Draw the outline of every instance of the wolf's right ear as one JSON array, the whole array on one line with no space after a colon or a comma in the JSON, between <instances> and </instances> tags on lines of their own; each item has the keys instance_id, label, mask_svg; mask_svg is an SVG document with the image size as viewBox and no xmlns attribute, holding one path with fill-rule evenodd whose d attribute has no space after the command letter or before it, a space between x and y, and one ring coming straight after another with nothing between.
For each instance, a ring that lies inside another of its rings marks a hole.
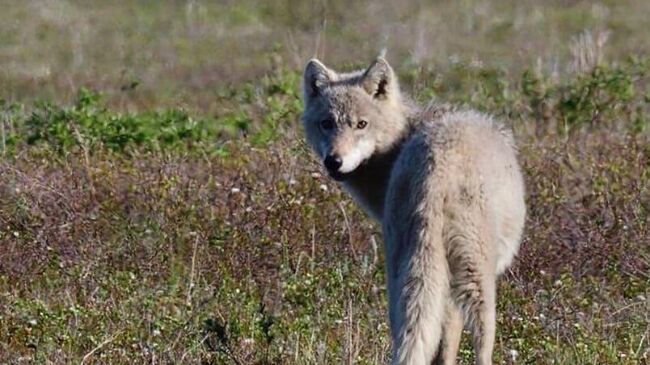
<instances>
[{"instance_id":1,"label":"wolf's right ear","mask_svg":"<svg viewBox=\"0 0 650 365\"><path fill-rule=\"evenodd\" d=\"M380 56L375 60L365 72L361 80L361 85L373 98L383 100L393 98L399 93L399 89L395 75L393 70L386 60Z\"/></svg>"},{"instance_id":2,"label":"wolf's right ear","mask_svg":"<svg viewBox=\"0 0 650 365\"><path fill-rule=\"evenodd\" d=\"M305 69L303 83L305 99L307 100L314 97L318 96L331 80L331 73L326 66L316 59L311 59L308 63Z\"/></svg>"}]
</instances>

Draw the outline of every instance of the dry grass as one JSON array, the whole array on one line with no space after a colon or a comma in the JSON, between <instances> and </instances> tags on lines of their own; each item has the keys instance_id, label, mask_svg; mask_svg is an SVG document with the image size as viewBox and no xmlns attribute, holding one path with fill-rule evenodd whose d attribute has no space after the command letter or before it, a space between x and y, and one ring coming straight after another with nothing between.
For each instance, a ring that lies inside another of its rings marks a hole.
<instances>
[{"instance_id":1,"label":"dry grass","mask_svg":"<svg viewBox=\"0 0 650 365\"><path fill-rule=\"evenodd\" d=\"M411 64L446 67L453 61L473 62L509 70L512 77L536 62L547 72L566 72L572 63L571 40L586 31L595 35L609 32L609 46L601 56L618 60L631 53L646 54L650 51L650 31L647 25L650 4L643 0L630 0L602 3L586 1L448 1L429 3L414 1L354 2L335 0L314 4L291 0L260 2L255 0L212 2L191 0L161 3L141 2L115 3L98 1L40 0L10 0L0 15L0 35L4 44L0 51L0 81L4 86L1 97L11 100L31 100L41 98L71 101L80 86L102 90L110 95L112 105L123 110L149 110L165 106L180 106L220 114L219 91L257 78L274 68L301 69L306 59L316 54L335 65L368 60L386 47L399 70L408 69Z\"/></svg>"},{"instance_id":2,"label":"dry grass","mask_svg":"<svg viewBox=\"0 0 650 365\"><path fill-rule=\"evenodd\" d=\"M318 169L305 152L295 153L295 143L279 143L260 150L245 146L234 147L231 158L150 154L132 160L101 151L86 158L82 152L41 164L42 156L28 154L0 166L2 176L0 221L3 227L1 259L3 312L0 320L3 360L68 363L87 357L95 363L181 362L298 363L382 362L389 351L382 263L376 245L380 234ZM633 138L601 135L570 145L550 140L526 143L521 156L526 169L530 212L523 249L516 265L500 284L498 358L504 360L515 350L523 363L637 363L648 356L648 276L650 253L648 246L648 185L650 176L647 143Z\"/></svg>"}]
</instances>

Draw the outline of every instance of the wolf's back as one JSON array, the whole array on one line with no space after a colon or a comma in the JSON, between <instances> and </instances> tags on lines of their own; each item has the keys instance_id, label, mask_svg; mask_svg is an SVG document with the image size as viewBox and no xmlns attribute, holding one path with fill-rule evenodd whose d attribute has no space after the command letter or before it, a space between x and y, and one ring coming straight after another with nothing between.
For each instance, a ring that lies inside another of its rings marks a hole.
<instances>
[{"instance_id":1,"label":"wolf's back","mask_svg":"<svg viewBox=\"0 0 650 365\"><path fill-rule=\"evenodd\" d=\"M497 275L507 267L518 250L525 212L523 197L523 184L511 136L488 117L476 112L460 112L444 107L424 111L429 118L422 120L408 141L406 141L393 168L386 197L385 214L383 221L385 241L387 250L391 319L396 350L394 363L403 364L427 363L433 357L441 337L443 319L447 302L452 300L465 312L470 326L478 322L485 293L481 289L488 281L493 286Z\"/></svg>"}]
</instances>

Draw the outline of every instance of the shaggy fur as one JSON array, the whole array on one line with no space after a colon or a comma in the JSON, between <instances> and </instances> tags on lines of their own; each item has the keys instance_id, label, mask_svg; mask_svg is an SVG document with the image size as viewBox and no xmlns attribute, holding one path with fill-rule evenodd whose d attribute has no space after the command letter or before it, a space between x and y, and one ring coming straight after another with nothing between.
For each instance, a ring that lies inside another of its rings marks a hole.
<instances>
[{"instance_id":1,"label":"shaggy fur","mask_svg":"<svg viewBox=\"0 0 650 365\"><path fill-rule=\"evenodd\" d=\"M307 138L330 172L368 213L382 223L385 245L391 331L394 348L393 364L455 364L463 325L471 330L477 364L491 364L495 332L496 279L511 263L518 250L525 218L524 187L512 136L489 117L473 111L457 111L449 107L431 105L420 110L401 93L393 70L383 58L378 58L367 70L350 73L335 73L316 60L309 61L304 74L305 109L303 122Z\"/></svg>"}]
</instances>

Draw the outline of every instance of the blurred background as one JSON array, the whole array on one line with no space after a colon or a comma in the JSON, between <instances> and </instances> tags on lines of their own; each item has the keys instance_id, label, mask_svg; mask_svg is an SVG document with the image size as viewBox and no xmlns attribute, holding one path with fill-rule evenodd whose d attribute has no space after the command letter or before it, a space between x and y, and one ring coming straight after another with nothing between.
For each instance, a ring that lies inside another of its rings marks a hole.
<instances>
[{"instance_id":1,"label":"blurred background","mask_svg":"<svg viewBox=\"0 0 650 365\"><path fill-rule=\"evenodd\" d=\"M217 108L216 96L220 90L245 81L251 81L277 69L301 70L307 59L316 56L337 67L365 64L384 48L388 49L388 58L400 72L415 65L444 68L455 62L471 62L502 69L513 75L526 68L537 67L551 73L563 74L576 69L576 53L585 45L598 54L591 56L611 60L622 60L630 54L647 54L650 49L649 2L644 0L600 1L514 1L349 1L335 0L314 2L293 0L263 1L128 1L124 2L57 0L40 1L4 0L0 17L0 82L3 86L1 97L10 100L31 100L41 98L70 101L81 86L106 92L111 102L120 108L138 110L167 106L180 106L207 111Z\"/></svg>"}]
</instances>

